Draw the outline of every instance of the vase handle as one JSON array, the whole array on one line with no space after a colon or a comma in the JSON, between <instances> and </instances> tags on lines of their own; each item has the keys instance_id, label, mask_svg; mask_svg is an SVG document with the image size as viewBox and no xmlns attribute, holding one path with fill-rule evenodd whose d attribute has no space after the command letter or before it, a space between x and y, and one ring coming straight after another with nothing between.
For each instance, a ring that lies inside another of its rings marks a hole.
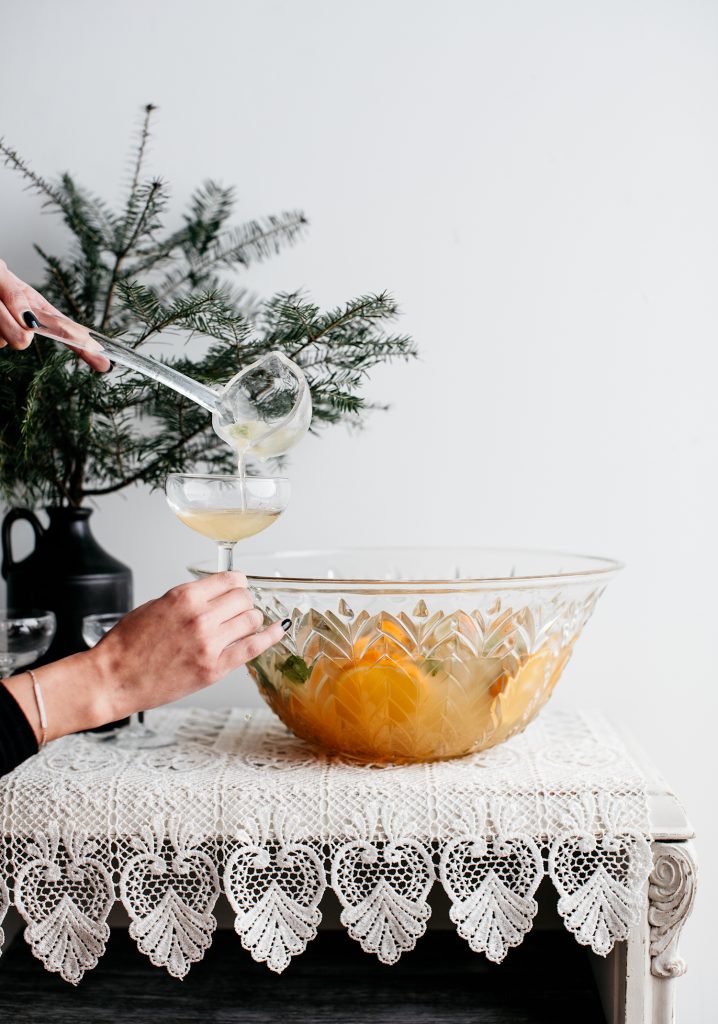
<instances>
[{"instance_id":1,"label":"vase handle","mask_svg":"<svg viewBox=\"0 0 718 1024\"><path fill-rule=\"evenodd\" d=\"M12 553L11 534L13 524L20 520L28 521L33 531L36 543L44 533L44 529L34 512L26 508L16 508L9 511L3 519L1 532L2 548L2 563L1 568L2 576L6 579L17 563L13 559Z\"/></svg>"}]
</instances>

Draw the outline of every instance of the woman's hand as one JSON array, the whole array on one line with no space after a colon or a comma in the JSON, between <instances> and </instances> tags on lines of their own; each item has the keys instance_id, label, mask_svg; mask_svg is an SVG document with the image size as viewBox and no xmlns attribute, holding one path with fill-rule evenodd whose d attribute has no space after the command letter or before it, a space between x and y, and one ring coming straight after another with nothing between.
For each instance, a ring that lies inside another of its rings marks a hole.
<instances>
[{"instance_id":1,"label":"woman's hand","mask_svg":"<svg viewBox=\"0 0 718 1024\"><path fill-rule=\"evenodd\" d=\"M263 621L263 614L253 607L252 595L246 587L246 578L240 573L217 573L198 581L178 586L159 599L148 603L128 614L92 651L109 705L102 715L110 722L135 711L152 708L172 701L210 685L265 651L285 634L281 623L277 622L257 632Z\"/></svg>"},{"instance_id":2,"label":"woman's hand","mask_svg":"<svg viewBox=\"0 0 718 1024\"><path fill-rule=\"evenodd\" d=\"M257 632L263 621L262 613L255 608L242 573L219 573L199 581L184 584L128 614L93 649L42 667L35 672L42 689L48 724L48 739L115 721L137 711L149 709L178 699L212 684L268 649L284 635L283 625L278 621ZM19 674L4 681L40 738L40 727L29 675Z\"/></svg>"},{"instance_id":3,"label":"woman's hand","mask_svg":"<svg viewBox=\"0 0 718 1024\"><path fill-rule=\"evenodd\" d=\"M72 337L86 332L44 299L42 295L11 272L4 261L0 260L0 348L7 346L20 350L28 347L34 337L34 330L44 318L52 321L54 327L64 328L62 333ZM104 372L111 365L105 356L89 352L76 350L83 360L94 369Z\"/></svg>"}]
</instances>

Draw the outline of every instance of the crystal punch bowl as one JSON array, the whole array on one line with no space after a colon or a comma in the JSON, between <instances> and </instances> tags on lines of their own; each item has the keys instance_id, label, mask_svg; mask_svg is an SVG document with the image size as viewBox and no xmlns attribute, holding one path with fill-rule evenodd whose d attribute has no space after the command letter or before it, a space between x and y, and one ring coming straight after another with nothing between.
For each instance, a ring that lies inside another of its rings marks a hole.
<instances>
[{"instance_id":1,"label":"crystal punch bowl","mask_svg":"<svg viewBox=\"0 0 718 1024\"><path fill-rule=\"evenodd\" d=\"M295 734L326 751L373 763L398 763L450 758L492 747L524 729L548 700L602 591L621 565L612 560L547 552L469 548L374 549L279 553L242 559L256 603L267 622L288 617L293 622L284 640L248 665L264 700Z\"/></svg>"}]
</instances>

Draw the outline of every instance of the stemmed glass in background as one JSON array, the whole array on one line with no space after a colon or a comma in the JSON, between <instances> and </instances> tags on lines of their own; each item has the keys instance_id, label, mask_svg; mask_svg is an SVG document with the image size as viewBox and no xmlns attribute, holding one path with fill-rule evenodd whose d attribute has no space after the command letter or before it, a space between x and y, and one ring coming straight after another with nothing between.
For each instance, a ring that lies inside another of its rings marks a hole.
<instances>
[{"instance_id":1,"label":"stemmed glass in background","mask_svg":"<svg viewBox=\"0 0 718 1024\"><path fill-rule=\"evenodd\" d=\"M0 612L0 677L4 678L13 674L16 670L32 664L48 650L55 634L56 620L54 613L46 611L8 609Z\"/></svg>"},{"instance_id":2,"label":"stemmed glass in background","mask_svg":"<svg viewBox=\"0 0 718 1024\"><path fill-rule=\"evenodd\" d=\"M131 714L129 724L109 733L96 733L93 738L103 741L112 740L117 746L127 749L148 749L168 746L174 743L174 739L170 736L158 734L144 723L144 712ZM98 613L83 617L83 638L88 647L93 648L125 615L118 613Z\"/></svg>"},{"instance_id":3,"label":"stemmed glass in background","mask_svg":"<svg viewBox=\"0 0 718 1024\"><path fill-rule=\"evenodd\" d=\"M233 564L233 551L237 542L257 534L268 528L286 508L289 499L290 487L288 480L280 477L249 477L239 476L170 474L167 481L166 494L170 507L184 524L216 542L218 546L218 571L232 570Z\"/></svg>"}]
</instances>

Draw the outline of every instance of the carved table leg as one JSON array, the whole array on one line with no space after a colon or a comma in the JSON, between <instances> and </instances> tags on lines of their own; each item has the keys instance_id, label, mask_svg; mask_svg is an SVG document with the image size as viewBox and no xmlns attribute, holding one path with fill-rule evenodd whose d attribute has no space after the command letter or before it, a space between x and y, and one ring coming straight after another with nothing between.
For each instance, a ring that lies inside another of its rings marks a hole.
<instances>
[{"instance_id":1,"label":"carved table leg","mask_svg":"<svg viewBox=\"0 0 718 1024\"><path fill-rule=\"evenodd\" d=\"M697 868L693 845L689 842L657 842L652 845L654 866L649 879L648 898L648 954L650 965L649 983L651 988L652 1024L673 1024L675 1019L673 1005L673 980L686 973L686 964L678 954L678 943L681 931L692 909L695 897Z\"/></svg>"}]
</instances>

